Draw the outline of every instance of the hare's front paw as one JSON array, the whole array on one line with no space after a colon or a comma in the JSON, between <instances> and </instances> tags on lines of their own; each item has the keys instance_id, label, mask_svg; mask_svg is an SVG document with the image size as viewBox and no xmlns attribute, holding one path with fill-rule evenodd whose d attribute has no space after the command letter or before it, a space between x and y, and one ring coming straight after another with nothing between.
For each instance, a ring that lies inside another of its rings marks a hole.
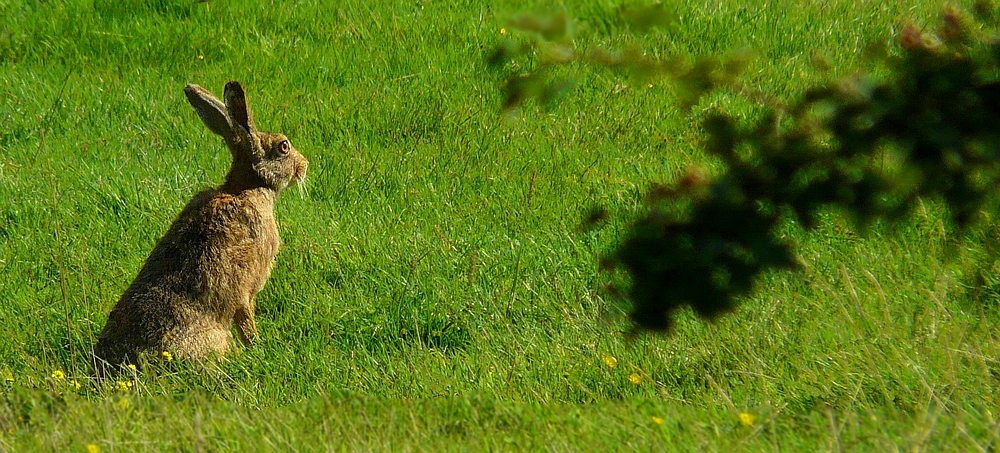
<instances>
[{"instance_id":1,"label":"hare's front paw","mask_svg":"<svg viewBox=\"0 0 1000 453\"><path fill-rule=\"evenodd\" d=\"M242 309L237 311L234 319L241 342L247 347L251 347L256 340L258 335L253 313L245 309Z\"/></svg>"}]
</instances>

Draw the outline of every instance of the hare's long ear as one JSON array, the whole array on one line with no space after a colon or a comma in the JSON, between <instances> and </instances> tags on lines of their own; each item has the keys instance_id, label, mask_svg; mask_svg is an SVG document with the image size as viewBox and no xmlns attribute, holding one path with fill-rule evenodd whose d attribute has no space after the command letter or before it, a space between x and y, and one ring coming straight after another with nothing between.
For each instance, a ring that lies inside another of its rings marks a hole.
<instances>
[{"instance_id":1,"label":"hare's long ear","mask_svg":"<svg viewBox=\"0 0 1000 453\"><path fill-rule=\"evenodd\" d=\"M227 108L234 125L242 127L247 133L252 134L256 131L252 114L243 89L241 85L236 81L230 81L225 85L224 96L225 104Z\"/></svg>"},{"instance_id":2,"label":"hare's long ear","mask_svg":"<svg viewBox=\"0 0 1000 453\"><path fill-rule=\"evenodd\" d=\"M231 139L233 135L232 124L226 106L209 92L197 85L193 84L188 84L184 90L186 96L194 109L207 127L215 133L227 139Z\"/></svg>"}]
</instances>

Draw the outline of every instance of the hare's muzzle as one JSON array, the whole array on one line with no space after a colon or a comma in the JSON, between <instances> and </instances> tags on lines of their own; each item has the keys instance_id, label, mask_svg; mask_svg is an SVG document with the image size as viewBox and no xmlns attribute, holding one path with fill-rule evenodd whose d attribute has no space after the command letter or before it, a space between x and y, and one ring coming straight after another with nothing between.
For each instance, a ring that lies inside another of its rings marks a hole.
<instances>
[{"instance_id":1,"label":"hare's muzzle","mask_svg":"<svg viewBox=\"0 0 1000 453\"><path fill-rule=\"evenodd\" d=\"M300 198L305 198L307 194L306 184L305 183L308 166L308 161L300 155L298 155L299 159L296 160L295 171L293 178L293 180L299 192Z\"/></svg>"},{"instance_id":2,"label":"hare's muzzle","mask_svg":"<svg viewBox=\"0 0 1000 453\"><path fill-rule=\"evenodd\" d=\"M300 184L304 182L306 177L308 166L308 162L303 156L299 155L299 159L296 160L295 173L293 179L296 184Z\"/></svg>"}]
</instances>

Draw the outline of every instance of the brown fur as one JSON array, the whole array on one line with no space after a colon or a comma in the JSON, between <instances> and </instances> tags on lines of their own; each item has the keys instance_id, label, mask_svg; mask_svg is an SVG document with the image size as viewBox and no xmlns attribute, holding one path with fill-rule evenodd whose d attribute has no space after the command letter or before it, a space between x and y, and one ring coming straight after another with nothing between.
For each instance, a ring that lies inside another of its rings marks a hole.
<instances>
[{"instance_id":1,"label":"brown fur","mask_svg":"<svg viewBox=\"0 0 1000 453\"><path fill-rule=\"evenodd\" d=\"M170 351L176 356L198 359L226 353L232 341L231 326L234 322L241 341L245 346L251 346L258 335L254 315L254 297L264 286L281 243L274 215L274 204L280 191L292 183L299 183L305 178L308 162L290 144L284 135L257 131L242 88L236 81L226 84L225 104L197 85L187 85L185 92L190 102L209 129L223 137L233 157L233 163L221 187L197 193L185 207L153 250L135 279L112 310L94 349L96 371L101 377L112 367L135 363L140 353Z\"/></svg>"}]
</instances>

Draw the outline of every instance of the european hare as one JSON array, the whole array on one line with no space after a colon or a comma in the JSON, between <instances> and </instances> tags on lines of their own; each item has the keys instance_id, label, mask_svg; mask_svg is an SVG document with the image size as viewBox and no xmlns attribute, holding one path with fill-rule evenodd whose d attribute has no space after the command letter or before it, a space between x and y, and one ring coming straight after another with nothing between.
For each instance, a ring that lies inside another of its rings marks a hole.
<instances>
[{"instance_id":1,"label":"european hare","mask_svg":"<svg viewBox=\"0 0 1000 453\"><path fill-rule=\"evenodd\" d=\"M235 322L242 343L250 347L257 335L254 314L254 297L265 284L280 243L273 207L279 192L291 183L300 183L305 179L308 161L293 148L285 135L257 131L243 89L238 82L232 81L225 85L224 104L203 88L189 83L184 90L189 101L208 129L224 138L234 160L222 186L198 193L191 199L150 254L137 276L112 310L94 349L96 372L101 376L123 364L134 364L140 352L170 351L177 356L199 359L214 354L222 356L232 343L231 323Z\"/></svg>"}]
</instances>

